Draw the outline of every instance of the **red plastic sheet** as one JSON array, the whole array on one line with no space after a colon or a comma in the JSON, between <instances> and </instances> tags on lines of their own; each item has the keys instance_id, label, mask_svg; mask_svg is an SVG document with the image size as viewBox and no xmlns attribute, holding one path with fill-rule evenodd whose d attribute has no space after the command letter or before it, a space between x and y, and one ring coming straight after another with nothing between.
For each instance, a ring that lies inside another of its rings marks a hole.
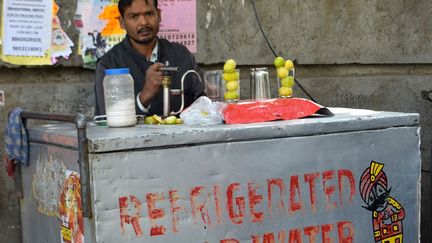
<instances>
[{"instance_id":1,"label":"red plastic sheet","mask_svg":"<svg viewBox=\"0 0 432 243\"><path fill-rule=\"evenodd\" d=\"M270 121L277 120L285 120L296 119L313 115L314 114L323 109L326 111L321 114L326 115L331 115L331 112L324 107L309 100L300 98L289 98L285 99L272 99L256 101L251 101L229 104L227 106L223 111L224 119L227 124L234 124L249 123Z\"/></svg>"}]
</instances>

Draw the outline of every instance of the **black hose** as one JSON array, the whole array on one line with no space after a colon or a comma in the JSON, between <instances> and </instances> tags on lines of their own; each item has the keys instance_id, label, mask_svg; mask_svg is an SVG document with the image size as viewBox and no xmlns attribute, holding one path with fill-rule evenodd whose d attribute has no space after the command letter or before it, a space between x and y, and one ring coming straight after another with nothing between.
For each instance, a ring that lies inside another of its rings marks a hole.
<instances>
[{"instance_id":1,"label":"black hose","mask_svg":"<svg viewBox=\"0 0 432 243\"><path fill-rule=\"evenodd\" d=\"M259 19L256 8L255 4L255 0L252 0L252 4L255 16L256 19L261 32L268 46L272 52L275 57L277 57L278 56L276 52L270 43L261 25L260 19Z\"/></svg>"},{"instance_id":2,"label":"black hose","mask_svg":"<svg viewBox=\"0 0 432 243\"><path fill-rule=\"evenodd\" d=\"M276 52L270 43L263 29L259 18L258 15L255 4L255 0L251 0L255 16L256 19L261 32L268 46L272 52L275 58L278 56ZM299 87L313 102L318 103L306 90L294 76L294 80L295 82Z\"/></svg>"}]
</instances>

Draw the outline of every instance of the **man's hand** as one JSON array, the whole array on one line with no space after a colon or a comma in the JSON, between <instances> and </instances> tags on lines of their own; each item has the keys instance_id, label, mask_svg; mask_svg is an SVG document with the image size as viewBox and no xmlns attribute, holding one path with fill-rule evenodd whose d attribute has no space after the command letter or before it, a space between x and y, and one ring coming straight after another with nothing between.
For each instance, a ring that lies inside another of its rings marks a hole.
<instances>
[{"instance_id":1,"label":"man's hand","mask_svg":"<svg viewBox=\"0 0 432 243\"><path fill-rule=\"evenodd\" d=\"M142 90L141 89L140 97L139 97L141 102L144 106L148 106L149 105L152 98L156 95L160 88L162 84L162 78L163 80L162 71L159 71L160 68L164 67L164 65L160 63L155 63L149 67L146 73L146 77L145 84Z\"/></svg>"}]
</instances>

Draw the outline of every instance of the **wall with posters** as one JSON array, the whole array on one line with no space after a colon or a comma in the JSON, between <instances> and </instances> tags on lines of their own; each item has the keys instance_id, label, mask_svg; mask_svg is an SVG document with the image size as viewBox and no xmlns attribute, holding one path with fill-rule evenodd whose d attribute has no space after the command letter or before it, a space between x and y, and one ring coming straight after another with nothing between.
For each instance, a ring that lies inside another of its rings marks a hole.
<instances>
[{"instance_id":1,"label":"wall with posters","mask_svg":"<svg viewBox=\"0 0 432 243\"><path fill-rule=\"evenodd\" d=\"M430 17L432 2L427 0L410 1L338 1L256 0L256 5L262 25L278 55L297 60L297 79L322 105L420 113L423 170L422 175L422 239L432 239L432 232L426 231L432 227L430 206L431 200L431 160L432 122L429 118L432 114L432 50ZM74 44L68 59L59 57L55 65L29 67L0 62L0 91L4 91L4 106L0 105L0 154L3 153L3 137L7 113L11 108L19 106L29 110L60 112L83 112L88 115L92 115L94 102L92 86L94 71L83 67L84 62L78 47L80 37L75 20L78 1L57 0L59 25ZM272 67L273 56L261 34L253 13L251 0L197 0L197 50L196 57L204 69L220 69L227 58L235 58L241 67L242 94L248 93L249 71L250 66L269 66L271 77L275 77ZM0 238L12 243L20 242L20 229L18 201L14 196L13 183L0 165L0 182L3 186L0 192L0 228ZM296 96L306 96L297 86L294 91ZM277 93L273 85L273 94ZM0 4L3 10L3 0Z\"/></svg>"}]
</instances>

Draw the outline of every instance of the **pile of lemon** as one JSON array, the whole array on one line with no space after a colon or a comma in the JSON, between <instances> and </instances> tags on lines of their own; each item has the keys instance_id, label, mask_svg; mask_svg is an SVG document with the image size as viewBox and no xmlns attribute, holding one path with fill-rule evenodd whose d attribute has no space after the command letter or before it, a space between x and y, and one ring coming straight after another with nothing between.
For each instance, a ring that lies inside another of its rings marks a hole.
<instances>
[{"instance_id":1,"label":"pile of lemon","mask_svg":"<svg viewBox=\"0 0 432 243\"><path fill-rule=\"evenodd\" d=\"M294 69L294 63L290 60L286 60L285 62L284 58L280 57L276 57L274 60L274 66L276 67L277 71L277 75L280 81L280 86L278 91L279 95L279 97L284 98L291 97L293 92L292 88L294 84L294 79L293 72L289 72ZM289 74L291 73L292 75Z\"/></svg>"},{"instance_id":2,"label":"pile of lemon","mask_svg":"<svg viewBox=\"0 0 432 243\"><path fill-rule=\"evenodd\" d=\"M165 118L163 118L155 114L154 115L148 116L146 116L144 120L144 124L153 125L172 125L181 124L183 123L182 119L172 115Z\"/></svg>"},{"instance_id":3,"label":"pile of lemon","mask_svg":"<svg viewBox=\"0 0 432 243\"><path fill-rule=\"evenodd\" d=\"M225 90L224 97L225 101L237 101L239 98L239 81L240 77L239 72L236 68L236 64L235 60L231 59L228 59L225 63L223 69L223 79L225 82Z\"/></svg>"}]
</instances>

